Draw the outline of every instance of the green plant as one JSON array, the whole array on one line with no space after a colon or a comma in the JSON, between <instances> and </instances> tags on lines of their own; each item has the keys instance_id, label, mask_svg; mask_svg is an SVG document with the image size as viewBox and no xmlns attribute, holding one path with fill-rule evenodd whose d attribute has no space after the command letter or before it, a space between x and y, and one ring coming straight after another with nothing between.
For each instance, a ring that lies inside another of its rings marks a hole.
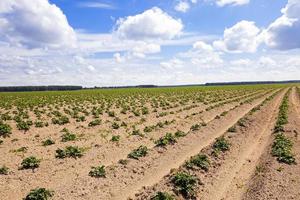
<instances>
[{"instance_id":1,"label":"green plant","mask_svg":"<svg viewBox=\"0 0 300 200\"><path fill-rule=\"evenodd\" d=\"M231 127L226 131L231 132L237 132L237 130L236 126L233 126Z\"/></svg>"},{"instance_id":2,"label":"green plant","mask_svg":"<svg viewBox=\"0 0 300 200\"><path fill-rule=\"evenodd\" d=\"M185 172L178 172L172 177L172 181L175 186L175 189L185 197L189 198L190 197L194 197L197 183L198 182L196 177Z\"/></svg>"},{"instance_id":3,"label":"green plant","mask_svg":"<svg viewBox=\"0 0 300 200\"><path fill-rule=\"evenodd\" d=\"M178 138L179 137L183 137L187 135L188 134L182 131L178 130L179 131L176 131L174 135L176 135L174 136Z\"/></svg>"},{"instance_id":4,"label":"green plant","mask_svg":"<svg viewBox=\"0 0 300 200\"><path fill-rule=\"evenodd\" d=\"M46 139L46 140L42 142L43 147L44 146L48 146L56 143L51 139Z\"/></svg>"},{"instance_id":5,"label":"green plant","mask_svg":"<svg viewBox=\"0 0 300 200\"><path fill-rule=\"evenodd\" d=\"M33 124L35 124L35 127L40 128L44 127L44 123L41 121L37 121Z\"/></svg>"},{"instance_id":6,"label":"green plant","mask_svg":"<svg viewBox=\"0 0 300 200\"><path fill-rule=\"evenodd\" d=\"M285 136L281 133L276 135L274 142L272 146L272 155L276 157L279 162L282 162L288 164L294 164L296 163L295 158L291 151L292 151L293 142L290 140Z\"/></svg>"},{"instance_id":7,"label":"green plant","mask_svg":"<svg viewBox=\"0 0 300 200\"><path fill-rule=\"evenodd\" d=\"M115 117L115 112L113 111L109 111L108 114L109 117Z\"/></svg>"},{"instance_id":8,"label":"green plant","mask_svg":"<svg viewBox=\"0 0 300 200\"><path fill-rule=\"evenodd\" d=\"M118 123L114 122L112 124L112 128L115 129L119 129L120 127L120 125Z\"/></svg>"},{"instance_id":9,"label":"green plant","mask_svg":"<svg viewBox=\"0 0 300 200\"><path fill-rule=\"evenodd\" d=\"M61 116L60 116L57 118L52 118L52 123L55 124L62 125L66 124L70 122L68 117L63 115Z\"/></svg>"},{"instance_id":10,"label":"green plant","mask_svg":"<svg viewBox=\"0 0 300 200\"><path fill-rule=\"evenodd\" d=\"M201 155L197 155L191 158L186 164L187 167L189 168L193 168L195 166L200 168L206 171L208 171L208 169L210 165L210 161L207 155L199 154Z\"/></svg>"},{"instance_id":11,"label":"green plant","mask_svg":"<svg viewBox=\"0 0 300 200\"><path fill-rule=\"evenodd\" d=\"M146 146L140 145L142 146L140 146L136 149L132 151L132 152L128 154L128 158L139 159L141 157L143 157L147 155L148 149Z\"/></svg>"},{"instance_id":12,"label":"green plant","mask_svg":"<svg viewBox=\"0 0 300 200\"><path fill-rule=\"evenodd\" d=\"M61 158L59 159L70 157L75 158L79 158L83 156L83 149L80 148L76 146L68 146L64 149L57 149L56 152L56 158Z\"/></svg>"},{"instance_id":13,"label":"green plant","mask_svg":"<svg viewBox=\"0 0 300 200\"><path fill-rule=\"evenodd\" d=\"M117 162L123 165L127 165L128 161L129 160L123 159L121 159Z\"/></svg>"},{"instance_id":14,"label":"green plant","mask_svg":"<svg viewBox=\"0 0 300 200\"><path fill-rule=\"evenodd\" d=\"M113 137L112 135L111 141L116 142L118 142L120 139L120 135L114 135Z\"/></svg>"},{"instance_id":15,"label":"green plant","mask_svg":"<svg viewBox=\"0 0 300 200\"><path fill-rule=\"evenodd\" d=\"M29 157L28 157L24 159L23 160L21 164L21 169L30 169L34 170L34 169L39 167L41 160L36 158L37 157L31 156Z\"/></svg>"},{"instance_id":16,"label":"green plant","mask_svg":"<svg viewBox=\"0 0 300 200\"><path fill-rule=\"evenodd\" d=\"M92 167L91 171L89 172L89 176L98 178L101 177L106 177L106 175L105 166L102 165L97 167Z\"/></svg>"},{"instance_id":17,"label":"green plant","mask_svg":"<svg viewBox=\"0 0 300 200\"><path fill-rule=\"evenodd\" d=\"M195 124L191 126L190 130L195 131L200 129L201 125L199 124Z\"/></svg>"},{"instance_id":18,"label":"green plant","mask_svg":"<svg viewBox=\"0 0 300 200\"><path fill-rule=\"evenodd\" d=\"M101 124L101 120L100 119L96 119L92 121L87 125L91 127L96 126Z\"/></svg>"},{"instance_id":19,"label":"green plant","mask_svg":"<svg viewBox=\"0 0 300 200\"><path fill-rule=\"evenodd\" d=\"M44 188L38 188L31 190L29 194L23 199L26 200L49 200L52 196L53 198L54 192L49 190L48 190Z\"/></svg>"},{"instance_id":20,"label":"green plant","mask_svg":"<svg viewBox=\"0 0 300 200\"><path fill-rule=\"evenodd\" d=\"M0 175L7 175L8 173L9 168L5 166L1 166L3 167L0 167Z\"/></svg>"},{"instance_id":21,"label":"green plant","mask_svg":"<svg viewBox=\"0 0 300 200\"><path fill-rule=\"evenodd\" d=\"M61 141L64 142L73 141L77 139L75 138L77 138L75 134L71 133L68 131L64 133L61 137Z\"/></svg>"},{"instance_id":22,"label":"green plant","mask_svg":"<svg viewBox=\"0 0 300 200\"><path fill-rule=\"evenodd\" d=\"M176 142L176 137L171 133L167 133L167 134L156 141L155 142L156 146L165 146L171 144L175 144Z\"/></svg>"},{"instance_id":23,"label":"green plant","mask_svg":"<svg viewBox=\"0 0 300 200\"><path fill-rule=\"evenodd\" d=\"M30 128L30 123L23 121L19 121L17 124L17 128L20 130L24 130L25 132L29 130Z\"/></svg>"},{"instance_id":24,"label":"green plant","mask_svg":"<svg viewBox=\"0 0 300 200\"><path fill-rule=\"evenodd\" d=\"M150 199L152 200L174 200L174 197L166 192L157 192L157 194Z\"/></svg>"},{"instance_id":25,"label":"green plant","mask_svg":"<svg viewBox=\"0 0 300 200\"><path fill-rule=\"evenodd\" d=\"M230 146L229 142L223 137L220 137L219 139L218 137L213 145L213 153L214 155L218 155L220 151L221 152L224 152L229 150Z\"/></svg>"},{"instance_id":26,"label":"green plant","mask_svg":"<svg viewBox=\"0 0 300 200\"><path fill-rule=\"evenodd\" d=\"M4 124L0 122L0 136L4 137L8 137L11 133L12 129L10 125L6 124Z\"/></svg>"}]
</instances>

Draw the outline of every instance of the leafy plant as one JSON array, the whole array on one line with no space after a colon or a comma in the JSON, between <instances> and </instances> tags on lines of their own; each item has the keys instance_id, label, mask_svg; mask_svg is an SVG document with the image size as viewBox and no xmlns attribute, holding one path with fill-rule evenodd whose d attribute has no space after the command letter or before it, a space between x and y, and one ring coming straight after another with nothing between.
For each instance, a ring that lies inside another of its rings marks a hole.
<instances>
[{"instance_id":1,"label":"leafy plant","mask_svg":"<svg viewBox=\"0 0 300 200\"><path fill-rule=\"evenodd\" d=\"M8 173L9 168L5 166L1 166L3 167L0 167L0 175L7 175Z\"/></svg>"},{"instance_id":2,"label":"leafy plant","mask_svg":"<svg viewBox=\"0 0 300 200\"><path fill-rule=\"evenodd\" d=\"M172 181L175 186L175 189L185 197L194 197L197 183L198 182L196 177L185 172L178 172L173 176Z\"/></svg>"},{"instance_id":3,"label":"leafy plant","mask_svg":"<svg viewBox=\"0 0 300 200\"><path fill-rule=\"evenodd\" d=\"M233 126L231 127L226 131L231 132L237 132L237 130L236 126Z\"/></svg>"},{"instance_id":4,"label":"leafy plant","mask_svg":"<svg viewBox=\"0 0 300 200\"><path fill-rule=\"evenodd\" d=\"M46 140L42 142L43 147L44 146L48 146L56 143L51 139L46 139Z\"/></svg>"},{"instance_id":5,"label":"leafy plant","mask_svg":"<svg viewBox=\"0 0 300 200\"><path fill-rule=\"evenodd\" d=\"M20 130L24 130L25 132L29 130L30 129L30 125L31 123L30 122L20 121L17 123L17 128Z\"/></svg>"},{"instance_id":6,"label":"leafy plant","mask_svg":"<svg viewBox=\"0 0 300 200\"><path fill-rule=\"evenodd\" d=\"M171 133L167 133L167 134L156 141L155 142L156 145L159 146L165 146L171 144L175 144L176 142L176 137Z\"/></svg>"},{"instance_id":7,"label":"leafy plant","mask_svg":"<svg viewBox=\"0 0 300 200\"><path fill-rule=\"evenodd\" d=\"M48 190L44 188L38 188L31 190L29 194L23 199L26 200L49 200L52 196L53 198L54 192L49 190Z\"/></svg>"},{"instance_id":8,"label":"leafy plant","mask_svg":"<svg viewBox=\"0 0 300 200\"><path fill-rule=\"evenodd\" d=\"M91 171L89 172L89 176L98 178L101 177L106 177L106 175L105 166L102 165L97 167L92 167Z\"/></svg>"},{"instance_id":9,"label":"leafy plant","mask_svg":"<svg viewBox=\"0 0 300 200\"><path fill-rule=\"evenodd\" d=\"M176 131L174 135L176 135L174 136L178 138L179 137L183 137L187 135L188 134L182 131L178 130L179 131Z\"/></svg>"},{"instance_id":10,"label":"leafy plant","mask_svg":"<svg viewBox=\"0 0 300 200\"><path fill-rule=\"evenodd\" d=\"M120 127L120 125L118 123L114 122L112 124L112 128L115 129L119 129Z\"/></svg>"},{"instance_id":11,"label":"leafy plant","mask_svg":"<svg viewBox=\"0 0 300 200\"><path fill-rule=\"evenodd\" d=\"M200 129L201 125L199 124L195 124L191 126L190 130L195 131Z\"/></svg>"},{"instance_id":12,"label":"leafy plant","mask_svg":"<svg viewBox=\"0 0 300 200\"><path fill-rule=\"evenodd\" d=\"M111 141L116 142L118 142L120 139L120 135L114 135L113 137L112 135Z\"/></svg>"},{"instance_id":13,"label":"leafy plant","mask_svg":"<svg viewBox=\"0 0 300 200\"><path fill-rule=\"evenodd\" d=\"M193 168L195 166L200 168L206 171L208 171L208 169L210 165L210 161L207 155L199 154L201 155L197 155L191 158L186 164L187 167L189 168Z\"/></svg>"},{"instance_id":14,"label":"leafy plant","mask_svg":"<svg viewBox=\"0 0 300 200\"><path fill-rule=\"evenodd\" d=\"M6 124L4 124L0 122L0 136L4 137L8 137L11 133L12 129L10 125Z\"/></svg>"},{"instance_id":15,"label":"leafy plant","mask_svg":"<svg viewBox=\"0 0 300 200\"><path fill-rule=\"evenodd\" d=\"M96 126L101 124L101 120L100 119L96 119L92 121L87 125L91 127Z\"/></svg>"},{"instance_id":16,"label":"leafy plant","mask_svg":"<svg viewBox=\"0 0 300 200\"><path fill-rule=\"evenodd\" d=\"M157 192L157 194L150 199L152 200L174 200L174 197L166 192Z\"/></svg>"},{"instance_id":17,"label":"leafy plant","mask_svg":"<svg viewBox=\"0 0 300 200\"><path fill-rule=\"evenodd\" d=\"M68 146L64 149L57 149L56 152L56 158L60 158L61 159L69 157L75 158L79 158L83 156L83 149L80 148L76 146Z\"/></svg>"},{"instance_id":18,"label":"leafy plant","mask_svg":"<svg viewBox=\"0 0 300 200\"><path fill-rule=\"evenodd\" d=\"M148 149L146 146L140 145L142 146L140 146L136 149L132 151L132 152L128 154L128 158L139 159L141 157L143 157L147 155Z\"/></svg>"},{"instance_id":19,"label":"leafy plant","mask_svg":"<svg viewBox=\"0 0 300 200\"><path fill-rule=\"evenodd\" d=\"M61 137L61 141L64 142L73 141L77 139L75 138L77 138L75 134L71 133L67 130L68 131L63 131L65 132Z\"/></svg>"},{"instance_id":20,"label":"leafy plant","mask_svg":"<svg viewBox=\"0 0 300 200\"><path fill-rule=\"evenodd\" d=\"M213 145L213 153L214 155L218 155L220 151L221 152L224 152L229 150L230 146L229 142L223 137L220 137L219 139L218 137Z\"/></svg>"},{"instance_id":21,"label":"leafy plant","mask_svg":"<svg viewBox=\"0 0 300 200\"><path fill-rule=\"evenodd\" d=\"M282 134L277 134L275 138L275 140L272 146L272 155L276 157L279 162L282 162L288 164L294 164L296 163L295 158L291 151L292 151L292 147L293 145L292 141Z\"/></svg>"},{"instance_id":22,"label":"leafy plant","mask_svg":"<svg viewBox=\"0 0 300 200\"><path fill-rule=\"evenodd\" d=\"M29 157L28 157L24 159L23 160L21 164L21 169L30 169L34 170L34 169L39 167L41 160L36 158L37 157L31 156Z\"/></svg>"}]
</instances>

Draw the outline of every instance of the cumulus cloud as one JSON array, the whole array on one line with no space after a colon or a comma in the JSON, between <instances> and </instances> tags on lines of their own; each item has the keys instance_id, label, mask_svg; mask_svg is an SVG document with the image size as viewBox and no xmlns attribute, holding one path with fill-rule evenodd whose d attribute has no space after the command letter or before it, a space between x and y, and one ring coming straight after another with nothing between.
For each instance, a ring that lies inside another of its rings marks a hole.
<instances>
[{"instance_id":1,"label":"cumulus cloud","mask_svg":"<svg viewBox=\"0 0 300 200\"><path fill-rule=\"evenodd\" d=\"M160 63L161 67L165 68L163 69L172 70L182 68L184 67L184 61L181 60L177 58L174 58L168 61L162 62Z\"/></svg>"},{"instance_id":2,"label":"cumulus cloud","mask_svg":"<svg viewBox=\"0 0 300 200\"><path fill-rule=\"evenodd\" d=\"M216 0L216 4L221 7L228 5L237 6L248 4L250 1L251 0Z\"/></svg>"},{"instance_id":3,"label":"cumulus cloud","mask_svg":"<svg viewBox=\"0 0 300 200\"><path fill-rule=\"evenodd\" d=\"M1 0L0 5L0 40L10 43L12 45L23 45L31 48L38 47L72 47L75 45L76 37L75 33L71 26L69 25L66 17L60 9L56 5L48 3L48 0L36 0L32 1L24 0Z\"/></svg>"},{"instance_id":4,"label":"cumulus cloud","mask_svg":"<svg viewBox=\"0 0 300 200\"><path fill-rule=\"evenodd\" d=\"M256 26L254 22L250 21L244 21L244 20L239 22L230 28L226 28L224 32L223 39L215 41L212 45L217 49L230 52L235 52L239 53L244 52L255 52L260 43L259 37L260 29Z\"/></svg>"},{"instance_id":5,"label":"cumulus cloud","mask_svg":"<svg viewBox=\"0 0 300 200\"><path fill-rule=\"evenodd\" d=\"M132 49L127 51L122 55L119 53L115 53L113 56L115 60L117 63L121 63L129 60L136 59L141 59L146 58L147 53L148 54L152 54L159 53L161 50L160 45L152 43L140 42L142 41L136 43L136 44Z\"/></svg>"},{"instance_id":6,"label":"cumulus cloud","mask_svg":"<svg viewBox=\"0 0 300 200\"><path fill-rule=\"evenodd\" d=\"M286 6L280 11L282 12L282 16L277 19L272 23L270 25L264 32L265 41L268 46L272 48L283 50L293 49L300 48L300 1L298 0L289 0Z\"/></svg>"},{"instance_id":7,"label":"cumulus cloud","mask_svg":"<svg viewBox=\"0 0 300 200\"><path fill-rule=\"evenodd\" d=\"M160 9L161 8L154 7L154 8L147 10L140 14L133 16L127 16L129 17L119 19L117 22L115 31L120 38L128 39L133 40L148 40L167 39L171 39L181 34L182 28L183 30L183 25L180 19L175 19Z\"/></svg>"},{"instance_id":8,"label":"cumulus cloud","mask_svg":"<svg viewBox=\"0 0 300 200\"><path fill-rule=\"evenodd\" d=\"M174 8L176 11L185 13L186 12L190 9L190 5L189 2L185 1L181 1L183 0L180 1L176 4Z\"/></svg>"}]
</instances>

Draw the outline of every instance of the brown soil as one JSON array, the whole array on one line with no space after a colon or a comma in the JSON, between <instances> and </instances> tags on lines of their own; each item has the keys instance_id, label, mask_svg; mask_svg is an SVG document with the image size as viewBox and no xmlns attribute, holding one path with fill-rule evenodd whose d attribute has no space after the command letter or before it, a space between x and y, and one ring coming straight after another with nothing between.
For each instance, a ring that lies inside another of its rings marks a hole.
<instances>
[{"instance_id":1,"label":"brown soil","mask_svg":"<svg viewBox=\"0 0 300 200\"><path fill-rule=\"evenodd\" d=\"M271 145L262 157L259 166L263 169L260 173L253 177L249 184L247 193L243 197L242 199L247 200L273 200L278 199L283 200L300 199L300 169L299 165L300 157L300 141L299 137L300 127L300 99L294 87L290 93L289 100L289 112L288 119L289 123L285 127L286 130L285 133L294 143L293 150L296 159L297 165L289 165L277 162L276 158L272 157L270 153L271 151Z\"/></svg>"}]
</instances>

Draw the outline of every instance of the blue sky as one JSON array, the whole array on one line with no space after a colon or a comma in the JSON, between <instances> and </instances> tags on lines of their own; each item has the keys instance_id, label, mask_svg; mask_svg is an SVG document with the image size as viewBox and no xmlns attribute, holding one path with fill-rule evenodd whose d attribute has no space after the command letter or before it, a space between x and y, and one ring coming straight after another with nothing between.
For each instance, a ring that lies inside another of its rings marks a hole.
<instances>
[{"instance_id":1,"label":"blue sky","mask_svg":"<svg viewBox=\"0 0 300 200\"><path fill-rule=\"evenodd\" d=\"M4 0L0 2L0 85L27 85L72 84L90 86L133 85L138 84L186 84L225 81L283 80L300 78L300 0L279 0L275 1L263 0L128 0L117 1L105 0Z\"/></svg>"}]
</instances>

